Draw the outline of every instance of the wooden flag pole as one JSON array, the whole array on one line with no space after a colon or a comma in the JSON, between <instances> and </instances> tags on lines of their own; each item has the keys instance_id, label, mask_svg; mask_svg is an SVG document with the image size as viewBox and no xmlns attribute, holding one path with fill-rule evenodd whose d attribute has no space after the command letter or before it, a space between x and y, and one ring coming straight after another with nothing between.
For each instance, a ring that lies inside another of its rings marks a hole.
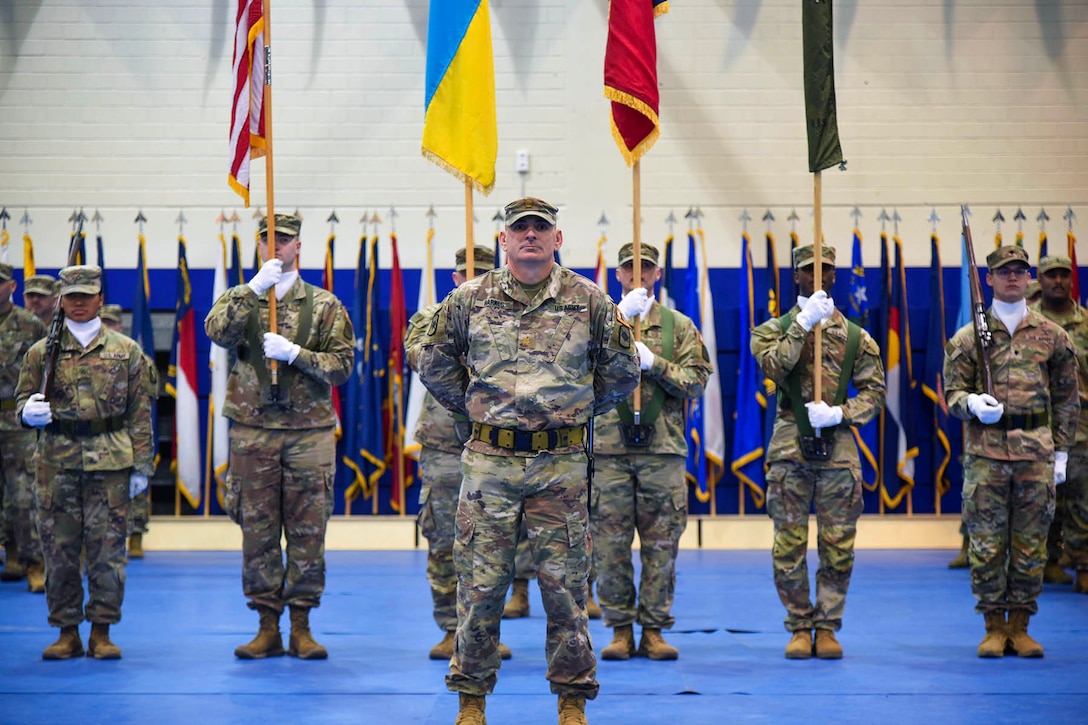
<instances>
[{"instance_id":1,"label":"wooden flag pole","mask_svg":"<svg viewBox=\"0 0 1088 725\"><path fill-rule=\"evenodd\" d=\"M465 206L466 250L466 266L465 275L466 279L473 279L475 267L474 262L473 191L472 180L466 177L465 182Z\"/></svg>"},{"instance_id":2,"label":"wooden flag pole","mask_svg":"<svg viewBox=\"0 0 1088 725\"><path fill-rule=\"evenodd\" d=\"M633 247L633 254L632 271L634 276L632 290L641 285L641 196L640 173L640 160L636 160L632 167L633 201L633 233L632 237ZM641 425L641 384L634 389L632 403L634 425ZM632 319L634 342L641 342L641 315Z\"/></svg>"},{"instance_id":3,"label":"wooden flag pole","mask_svg":"<svg viewBox=\"0 0 1088 725\"><path fill-rule=\"evenodd\" d=\"M267 211L266 237L268 246L268 255L264 262L276 258L275 208L274 199L274 178L272 116L272 92L271 49L272 45L271 32L271 0L263 0L265 68L265 82L263 88L262 112L264 116L265 146L266 199ZM269 301L269 330L275 333L278 329L277 312L277 302L275 286L268 289ZM271 388L274 397L278 390L278 361L272 358L269 362Z\"/></svg>"},{"instance_id":4,"label":"wooden flag pole","mask_svg":"<svg viewBox=\"0 0 1088 725\"><path fill-rule=\"evenodd\" d=\"M814 253L813 267L814 283L813 294L821 290L822 280L822 172L817 170L814 174ZM813 361L813 402L819 402L822 398L822 346L821 323L817 322L813 329L814 334Z\"/></svg>"}]
</instances>

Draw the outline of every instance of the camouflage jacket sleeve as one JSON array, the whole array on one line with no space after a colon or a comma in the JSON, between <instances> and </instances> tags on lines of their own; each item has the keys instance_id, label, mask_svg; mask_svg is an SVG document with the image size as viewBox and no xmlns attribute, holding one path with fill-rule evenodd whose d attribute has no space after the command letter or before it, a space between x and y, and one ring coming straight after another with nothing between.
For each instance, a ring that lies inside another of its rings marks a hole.
<instances>
[{"instance_id":1,"label":"camouflage jacket sleeve","mask_svg":"<svg viewBox=\"0 0 1088 725\"><path fill-rule=\"evenodd\" d=\"M660 304L655 301L643 327L643 340L655 354L655 360L650 369L642 372L642 377L660 385L668 396L675 398L690 399L701 397L712 370L709 354L699 331L692 320L684 315L674 312L674 341L672 359L663 358L660 322Z\"/></svg>"},{"instance_id":2,"label":"camouflage jacket sleeve","mask_svg":"<svg viewBox=\"0 0 1088 725\"><path fill-rule=\"evenodd\" d=\"M414 352L409 354L414 361L421 380L437 401L451 411L467 415L465 396L469 381L469 374L462 361L468 349L468 328L476 284L471 280L453 290L439 306L431 317L423 338Z\"/></svg>"},{"instance_id":3,"label":"camouflage jacket sleeve","mask_svg":"<svg viewBox=\"0 0 1088 725\"><path fill-rule=\"evenodd\" d=\"M135 472L153 476L155 449L152 433L151 407L154 402L150 394L154 388L156 396L158 390L156 373L154 385L152 381L152 365L137 343L121 334L116 334L130 350L126 410L126 423L133 450L133 466Z\"/></svg>"},{"instance_id":4,"label":"camouflage jacket sleeve","mask_svg":"<svg viewBox=\"0 0 1088 725\"><path fill-rule=\"evenodd\" d=\"M797 320L798 306L791 310L792 322L784 333L781 329L781 324L778 318L770 319L755 328L751 333L750 349L764 375L779 386L785 386L788 375L798 364L808 334Z\"/></svg>"},{"instance_id":5,"label":"camouflage jacket sleeve","mask_svg":"<svg viewBox=\"0 0 1088 725\"><path fill-rule=\"evenodd\" d=\"M622 318L614 302L601 292L592 315L592 336L597 348L595 353L594 392L593 416L598 416L613 409L638 387L641 373L639 359L633 340L633 331L629 323Z\"/></svg>"},{"instance_id":6,"label":"camouflage jacket sleeve","mask_svg":"<svg viewBox=\"0 0 1088 725\"><path fill-rule=\"evenodd\" d=\"M45 327L36 316L20 307L12 305L8 312L0 316L0 401L10 401L14 399L21 368L26 354L33 344L47 335ZM0 412L0 431L21 429L21 423L14 410L6 409Z\"/></svg>"},{"instance_id":7,"label":"camouflage jacket sleeve","mask_svg":"<svg viewBox=\"0 0 1088 725\"><path fill-rule=\"evenodd\" d=\"M435 304L418 311L409 319L405 333L404 346L407 362L411 370L418 372L418 365L417 358L431 320L438 312L440 305Z\"/></svg>"},{"instance_id":8,"label":"camouflage jacket sleeve","mask_svg":"<svg viewBox=\"0 0 1088 725\"><path fill-rule=\"evenodd\" d=\"M213 305L205 320L205 332L211 341L227 349L232 349L245 342L246 329L249 316L258 303L258 297L248 285L244 284L229 288Z\"/></svg>"},{"instance_id":9,"label":"camouflage jacket sleeve","mask_svg":"<svg viewBox=\"0 0 1088 725\"><path fill-rule=\"evenodd\" d=\"M345 308L333 294L319 288L315 289L313 331L308 342L301 345L300 353L291 365L310 377L336 387L346 382L350 376L354 365L355 339L353 327Z\"/></svg>"},{"instance_id":10,"label":"camouflage jacket sleeve","mask_svg":"<svg viewBox=\"0 0 1088 725\"><path fill-rule=\"evenodd\" d=\"M1076 350L1068 334L1060 326L1053 324L1059 340L1055 346L1055 353L1047 362L1053 420L1051 425L1055 450L1068 451L1075 443L1080 411L1080 405L1078 379L1078 366Z\"/></svg>"}]
</instances>

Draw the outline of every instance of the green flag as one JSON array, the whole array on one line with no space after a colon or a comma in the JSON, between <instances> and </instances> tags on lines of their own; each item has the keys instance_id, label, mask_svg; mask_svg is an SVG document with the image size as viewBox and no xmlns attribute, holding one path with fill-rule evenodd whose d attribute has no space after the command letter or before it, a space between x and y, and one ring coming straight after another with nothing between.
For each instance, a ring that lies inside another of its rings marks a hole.
<instances>
[{"instance_id":1,"label":"green flag","mask_svg":"<svg viewBox=\"0 0 1088 725\"><path fill-rule=\"evenodd\" d=\"M804 83L810 172L818 172L843 162L838 132L834 78L832 0L803 0L803 21Z\"/></svg>"}]
</instances>

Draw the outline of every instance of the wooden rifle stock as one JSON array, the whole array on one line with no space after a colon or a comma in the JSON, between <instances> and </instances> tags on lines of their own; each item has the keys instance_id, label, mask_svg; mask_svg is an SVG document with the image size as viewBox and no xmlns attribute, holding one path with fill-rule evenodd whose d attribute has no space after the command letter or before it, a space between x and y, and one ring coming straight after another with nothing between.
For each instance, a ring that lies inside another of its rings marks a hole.
<instances>
[{"instance_id":1,"label":"wooden rifle stock","mask_svg":"<svg viewBox=\"0 0 1088 725\"><path fill-rule=\"evenodd\" d=\"M967 205L962 205L961 209L963 234L970 287L972 316L983 392L992 396L994 392L989 349L992 344L992 334L989 328L985 312L984 299L974 253L972 237L968 219Z\"/></svg>"},{"instance_id":2,"label":"wooden rifle stock","mask_svg":"<svg viewBox=\"0 0 1088 725\"><path fill-rule=\"evenodd\" d=\"M48 400L53 388L56 364L59 352L60 338L64 322L64 313L61 303L62 296L58 293L50 326L46 341L46 348L41 385L39 391ZM67 266L72 266L78 263L78 252L83 231L84 215L78 214L77 227L71 241L68 257Z\"/></svg>"}]
</instances>

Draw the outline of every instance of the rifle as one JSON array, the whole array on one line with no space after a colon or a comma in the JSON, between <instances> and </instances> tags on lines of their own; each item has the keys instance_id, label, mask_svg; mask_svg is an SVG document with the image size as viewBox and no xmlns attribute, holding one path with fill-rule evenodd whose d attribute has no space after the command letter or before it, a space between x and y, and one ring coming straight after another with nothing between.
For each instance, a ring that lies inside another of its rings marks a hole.
<instances>
[{"instance_id":1,"label":"rifle","mask_svg":"<svg viewBox=\"0 0 1088 725\"><path fill-rule=\"evenodd\" d=\"M983 392L992 396L994 392L989 349L992 345L992 335L987 322L980 280L976 263L968 217L969 212L966 205L961 205L962 227L970 287L972 315L976 341L976 346L982 382Z\"/></svg>"},{"instance_id":2,"label":"rifle","mask_svg":"<svg viewBox=\"0 0 1088 725\"><path fill-rule=\"evenodd\" d=\"M52 391L55 374L55 368L59 352L60 338L64 321L64 313L61 303L61 297L59 293L56 300L52 319L46 341L46 348L41 386L39 390L48 400ZM77 226L70 244L67 266L74 266L78 261L79 242L83 233L84 214L80 213L77 217Z\"/></svg>"}]
</instances>

